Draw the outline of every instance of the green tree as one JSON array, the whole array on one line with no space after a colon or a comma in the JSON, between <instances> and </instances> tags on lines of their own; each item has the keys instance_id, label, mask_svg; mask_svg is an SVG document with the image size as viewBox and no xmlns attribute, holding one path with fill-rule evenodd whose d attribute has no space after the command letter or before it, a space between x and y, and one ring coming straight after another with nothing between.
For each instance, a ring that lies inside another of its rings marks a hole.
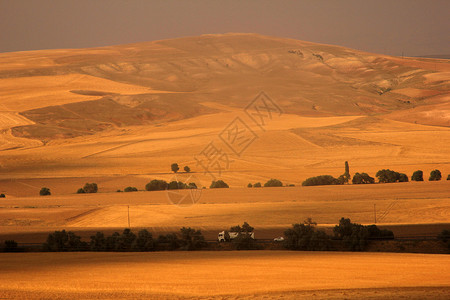
<instances>
[{"instance_id":1,"label":"green tree","mask_svg":"<svg viewBox=\"0 0 450 300\"><path fill-rule=\"evenodd\" d=\"M179 167L177 163L173 163L171 166L171 170L175 173L177 173L179 169Z\"/></svg>"},{"instance_id":2,"label":"green tree","mask_svg":"<svg viewBox=\"0 0 450 300\"><path fill-rule=\"evenodd\" d=\"M423 172L422 170L418 170L414 172L411 178L412 181L424 181L423 176Z\"/></svg>"},{"instance_id":3,"label":"green tree","mask_svg":"<svg viewBox=\"0 0 450 300\"><path fill-rule=\"evenodd\" d=\"M210 186L211 190L213 188L229 188L228 184L226 183L222 180L217 180L219 181L212 181L211 185Z\"/></svg>"},{"instance_id":4,"label":"green tree","mask_svg":"<svg viewBox=\"0 0 450 300\"><path fill-rule=\"evenodd\" d=\"M184 169L184 170L186 173L190 173L191 170L189 166L185 166Z\"/></svg>"},{"instance_id":5,"label":"green tree","mask_svg":"<svg viewBox=\"0 0 450 300\"><path fill-rule=\"evenodd\" d=\"M44 196L51 195L51 192L49 188L43 187L42 187L39 193L41 195L39 196Z\"/></svg>"},{"instance_id":6,"label":"green tree","mask_svg":"<svg viewBox=\"0 0 450 300\"><path fill-rule=\"evenodd\" d=\"M429 181L437 181L441 180L442 176L441 172L440 171L436 169L436 170L431 171L430 174Z\"/></svg>"},{"instance_id":7,"label":"green tree","mask_svg":"<svg viewBox=\"0 0 450 300\"><path fill-rule=\"evenodd\" d=\"M264 186L265 187L282 187L283 185L281 181L277 179L271 179L265 183Z\"/></svg>"}]
</instances>

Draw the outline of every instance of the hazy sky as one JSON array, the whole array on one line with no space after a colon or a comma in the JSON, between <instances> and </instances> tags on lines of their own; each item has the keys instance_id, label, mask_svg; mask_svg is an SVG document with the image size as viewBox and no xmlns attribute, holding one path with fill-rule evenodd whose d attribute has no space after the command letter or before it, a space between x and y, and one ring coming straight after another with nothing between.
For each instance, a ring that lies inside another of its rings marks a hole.
<instances>
[{"instance_id":1,"label":"hazy sky","mask_svg":"<svg viewBox=\"0 0 450 300\"><path fill-rule=\"evenodd\" d=\"M408 56L437 54L450 54L450 0L342 0L328 1L316 0L294 1L264 1L224 0L220 1L122 0L0 0L0 52L60 48L79 48L111 45L198 35L207 33L250 32L344 46L372 52L399 55L403 52Z\"/></svg>"}]
</instances>

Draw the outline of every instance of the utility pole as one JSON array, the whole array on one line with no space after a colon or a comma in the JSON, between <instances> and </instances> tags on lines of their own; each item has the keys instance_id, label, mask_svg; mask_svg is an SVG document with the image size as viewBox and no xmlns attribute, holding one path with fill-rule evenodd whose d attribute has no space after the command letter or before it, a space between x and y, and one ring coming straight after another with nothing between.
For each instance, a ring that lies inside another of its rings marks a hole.
<instances>
[{"instance_id":1,"label":"utility pole","mask_svg":"<svg viewBox=\"0 0 450 300\"><path fill-rule=\"evenodd\" d=\"M130 228L131 230L130 223L130 218L129 205L128 206L128 228Z\"/></svg>"},{"instance_id":2,"label":"utility pole","mask_svg":"<svg viewBox=\"0 0 450 300\"><path fill-rule=\"evenodd\" d=\"M374 222L376 225L376 204L374 204Z\"/></svg>"}]
</instances>

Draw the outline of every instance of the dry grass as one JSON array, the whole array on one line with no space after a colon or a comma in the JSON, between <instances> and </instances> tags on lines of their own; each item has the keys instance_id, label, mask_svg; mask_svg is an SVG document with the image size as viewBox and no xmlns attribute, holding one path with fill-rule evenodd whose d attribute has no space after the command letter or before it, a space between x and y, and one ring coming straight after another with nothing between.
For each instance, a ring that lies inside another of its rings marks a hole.
<instances>
[{"instance_id":1,"label":"dry grass","mask_svg":"<svg viewBox=\"0 0 450 300\"><path fill-rule=\"evenodd\" d=\"M408 288L423 287L429 287L427 298L442 299L449 296L448 269L450 257L443 255L358 253L343 253L256 251L258 252L183 252L161 253L68 253L4 254L0 255L0 297L27 298L60 298L69 296L73 299L96 298L185 298L210 297L214 299L232 299L243 298L254 299L266 297L295 299L297 294L303 297L323 298L340 295L349 298L355 298L378 289L377 299L385 296L398 297L406 294L415 295Z\"/></svg>"}]
</instances>

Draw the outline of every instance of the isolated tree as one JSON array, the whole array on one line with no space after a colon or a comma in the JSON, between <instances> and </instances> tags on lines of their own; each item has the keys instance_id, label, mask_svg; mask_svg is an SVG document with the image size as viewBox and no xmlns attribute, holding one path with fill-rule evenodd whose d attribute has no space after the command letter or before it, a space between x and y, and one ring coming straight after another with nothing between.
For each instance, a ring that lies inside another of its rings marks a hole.
<instances>
[{"instance_id":1,"label":"isolated tree","mask_svg":"<svg viewBox=\"0 0 450 300\"><path fill-rule=\"evenodd\" d=\"M189 166L185 166L184 169L185 172L188 173L191 171L190 167Z\"/></svg>"},{"instance_id":2,"label":"isolated tree","mask_svg":"<svg viewBox=\"0 0 450 300\"><path fill-rule=\"evenodd\" d=\"M411 178L412 181L424 181L423 176L423 172L422 170L418 170L414 172Z\"/></svg>"},{"instance_id":3,"label":"isolated tree","mask_svg":"<svg viewBox=\"0 0 450 300\"><path fill-rule=\"evenodd\" d=\"M83 188L84 193L97 193L98 189L98 187L96 183L86 183Z\"/></svg>"},{"instance_id":4,"label":"isolated tree","mask_svg":"<svg viewBox=\"0 0 450 300\"><path fill-rule=\"evenodd\" d=\"M260 182L258 182L254 184L253 187L261 187L262 186Z\"/></svg>"},{"instance_id":5,"label":"isolated tree","mask_svg":"<svg viewBox=\"0 0 450 300\"><path fill-rule=\"evenodd\" d=\"M130 187L126 187L124 190L124 192L135 192L139 190L135 187L128 186Z\"/></svg>"},{"instance_id":6,"label":"isolated tree","mask_svg":"<svg viewBox=\"0 0 450 300\"><path fill-rule=\"evenodd\" d=\"M282 187L283 185L281 181L277 179L271 179L265 183L264 186L265 187Z\"/></svg>"},{"instance_id":7,"label":"isolated tree","mask_svg":"<svg viewBox=\"0 0 450 300\"><path fill-rule=\"evenodd\" d=\"M39 196L44 196L51 195L51 192L49 188L43 187L42 187L39 193L41 195Z\"/></svg>"},{"instance_id":8,"label":"isolated tree","mask_svg":"<svg viewBox=\"0 0 450 300\"><path fill-rule=\"evenodd\" d=\"M254 187L253 186L252 183L248 183L247 187L250 188Z\"/></svg>"},{"instance_id":9,"label":"isolated tree","mask_svg":"<svg viewBox=\"0 0 450 300\"><path fill-rule=\"evenodd\" d=\"M341 182L343 181L344 183L348 183L350 180L351 176L349 172L349 166L348 161L345 161L345 171L343 175L342 176L341 174L342 178L338 178Z\"/></svg>"},{"instance_id":10,"label":"isolated tree","mask_svg":"<svg viewBox=\"0 0 450 300\"><path fill-rule=\"evenodd\" d=\"M1 193L3 194L0 194L0 198L5 198L6 197L5 194Z\"/></svg>"},{"instance_id":11,"label":"isolated tree","mask_svg":"<svg viewBox=\"0 0 450 300\"><path fill-rule=\"evenodd\" d=\"M173 163L171 166L171 170L175 173L177 173L179 169L179 167L177 163Z\"/></svg>"},{"instance_id":12,"label":"isolated tree","mask_svg":"<svg viewBox=\"0 0 450 300\"><path fill-rule=\"evenodd\" d=\"M436 169L436 170L431 171L429 179L429 181L437 181L441 180L442 176L442 175L440 171Z\"/></svg>"}]
</instances>

